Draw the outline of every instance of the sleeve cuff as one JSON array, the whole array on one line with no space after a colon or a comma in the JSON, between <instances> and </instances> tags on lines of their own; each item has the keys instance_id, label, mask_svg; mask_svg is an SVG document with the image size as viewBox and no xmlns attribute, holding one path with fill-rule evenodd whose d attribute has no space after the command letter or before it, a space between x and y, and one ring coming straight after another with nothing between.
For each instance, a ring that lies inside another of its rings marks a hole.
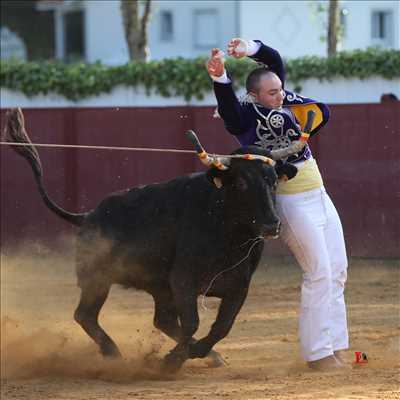
<instances>
[{"instance_id":1,"label":"sleeve cuff","mask_svg":"<svg viewBox=\"0 0 400 400\"><path fill-rule=\"evenodd\" d=\"M224 75L218 76L220 77L214 76L210 76L213 81L219 83L231 83L231 80L228 78L226 70L225 70L223 74Z\"/></svg>"},{"instance_id":2,"label":"sleeve cuff","mask_svg":"<svg viewBox=\"0 0 400 400\"><path fill-rule=\"evenodd\" d=\"M247 43L248 50L247 51L247 56L252 56L256 54L259 50L261 46L261 43L257 42L253 40L249 40Z\"/></svg>"}]
</instances>

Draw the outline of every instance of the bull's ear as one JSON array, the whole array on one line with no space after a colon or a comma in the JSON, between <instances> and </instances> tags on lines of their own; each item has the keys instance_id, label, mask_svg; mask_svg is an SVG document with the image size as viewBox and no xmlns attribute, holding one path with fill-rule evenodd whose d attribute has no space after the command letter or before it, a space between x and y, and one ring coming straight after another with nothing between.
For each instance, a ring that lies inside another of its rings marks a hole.
<instances>
[{"instance_id":1,"label":"bull's ear","mask_svg":"<svg viewBox=\"0 0 400 400\"><path fill-rule=\"evenodd\" d=\"M214 167L212 167L206 172L206 176L210 183L214 184L218 189L219 189L226 184L226 180L227 172L222 170L220 170Z\"/></svg>"},{"instance_id":2,"label":"bull's ear","mask_svg":"<svg viewBox=\"0 0 400 400\"><path fill-rule=\"evenodd\" d=\"M297 167L291 163L287 163L277 162L275 168L275 170L278 176L278 179L282 181L286 181L291 179L295 177L298 171Z\"/></svg>"}]
</instances>

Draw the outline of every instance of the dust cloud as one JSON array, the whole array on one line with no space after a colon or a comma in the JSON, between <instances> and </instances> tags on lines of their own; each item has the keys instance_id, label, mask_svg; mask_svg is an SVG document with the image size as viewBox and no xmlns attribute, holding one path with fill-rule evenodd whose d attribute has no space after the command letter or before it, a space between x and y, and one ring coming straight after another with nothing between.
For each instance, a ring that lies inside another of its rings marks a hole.
<instances>
[{"instance_id":1,"label":"dust cloud","mask_svg":"<svg viewBox=\"0 0 400 400\"><path fill-rule=\"evenodd\" d=\"M56 377L75 378L98 379L115 382L149 379L166 379L167 375L163 374L161 370L160 344L155 343L150 339L143 340L135 345L130 346L130 357L125 359L111 360L104 359L97 351L94 344L84 346L76 341L73 337L44 328L39 329L31 333L24 333L22 322L6 316L2 318L1 325L2 338L1 345L1 363L2 379L29 379L45 377Z\"/></svg>"},{"instance_id":2,"label":"dust cloud","mask_svg":"<svg viewBox=\"0 0 400 400\"><path fill-rule=\"evenodd\" d=\"M127 312L115 318L112 305L104 305L103 312L105 316L103 325L109 326L114 324L113 335L126 357L119 359L104 359L99 352L96 344L87 336L73 319L73 312L78 303L80 290L76 285L74 258L74 252L60 254L36 243L31 242L1 255L1 379L31 379L45 377L56 377L96 379L111 381L130 381L140 379L172 379L161 372L162 346L170 340L152 327L152 315L132 315L135 307L129 312L128 307L132 302L132 290L119 289L116 294L111 291L108 301L112 303L114 298L127 298ZM151 303L151 298L143 293L139 296L148 297L147 302ZM68 243L72 239L64 238L63 242ZM169 348L174 343L170 341Z\"/></svg>"}]
</instances>

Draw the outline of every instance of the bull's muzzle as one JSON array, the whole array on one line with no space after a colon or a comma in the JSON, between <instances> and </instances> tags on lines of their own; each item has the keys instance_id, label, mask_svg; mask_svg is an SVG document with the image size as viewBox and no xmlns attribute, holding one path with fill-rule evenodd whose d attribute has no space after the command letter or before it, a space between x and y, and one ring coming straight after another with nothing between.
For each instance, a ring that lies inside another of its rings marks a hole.
<instances>
[{"instance_id":1,"label":"bull's muzzle","mask_svg":"<svg viewBox=\"0 0 400 400\"><path fill-rule=\"evenodd\" d=\"M281 227L281 223L279 220L276 222L271 224L265 225L264 226L264 237L267 239L274 239L278 238L280 233Z\"/></svg>"}]
</instances>

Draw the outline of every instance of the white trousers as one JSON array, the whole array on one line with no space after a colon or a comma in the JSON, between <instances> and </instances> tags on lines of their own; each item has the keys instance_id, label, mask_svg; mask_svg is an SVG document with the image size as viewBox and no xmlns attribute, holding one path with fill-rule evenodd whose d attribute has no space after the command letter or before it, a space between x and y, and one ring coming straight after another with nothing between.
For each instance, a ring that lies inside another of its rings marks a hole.
<instances>
[{"instance_id":1,"label":"white trousers","mask_svg":"<svg viewBox=\"0 0 400 400\"><path fill-rule=\"evenodd\" d=\"M299 320L299 332L302 355L306 361L314 361L332 355L334 351L347 349L349 345L344 290L347 274L347 259L342 227L338 214L330 198L323 187L301 193L288 195L277 195L277 208L282 224L282 230L281 237L295 256L303 271L303 280L301 292L301 302Z\"/></svg>"}]
</instances>

